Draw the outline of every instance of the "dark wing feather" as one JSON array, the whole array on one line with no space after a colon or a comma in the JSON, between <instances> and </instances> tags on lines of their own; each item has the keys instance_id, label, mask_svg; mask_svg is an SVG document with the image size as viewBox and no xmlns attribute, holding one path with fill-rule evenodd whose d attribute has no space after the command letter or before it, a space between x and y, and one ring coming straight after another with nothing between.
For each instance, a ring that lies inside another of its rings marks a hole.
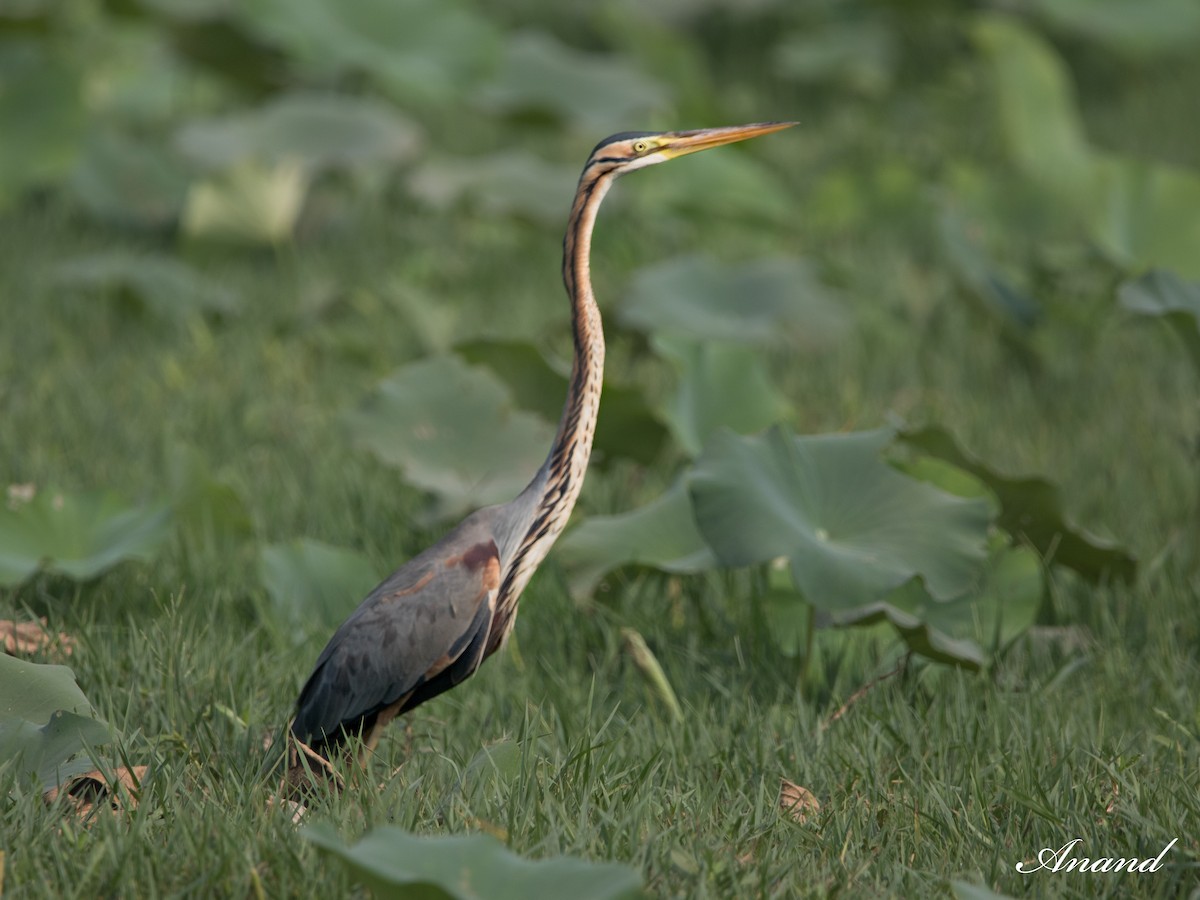
<instances>
[{"instance_id":1,"label":"dark wing feather","mask_svg":"<svg viewBox=\"0 0 1200 900\"><path fill-rule=\"evenodd\" d=\"M341 736L371 725L379 712L411 694L400 711L414 707L468 677L480 664L491 622L500 569L497 547L491 539L480 540L461 549L465 535L458 530L408 563L375 590L329 640L300 696L292 732L307 744L341 740Z\"/></svg>"}]
</instances>

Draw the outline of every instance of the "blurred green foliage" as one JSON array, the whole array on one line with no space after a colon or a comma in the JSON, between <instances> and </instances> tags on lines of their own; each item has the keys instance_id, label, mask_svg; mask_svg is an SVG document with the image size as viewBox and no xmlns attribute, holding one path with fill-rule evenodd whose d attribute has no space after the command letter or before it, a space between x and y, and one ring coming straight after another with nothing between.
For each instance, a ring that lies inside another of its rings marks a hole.
<instances>
[{"instance_id":1,"label":"blurred green foliage","mask_svg":"<svg viewBox=\"0 0 1200 900\"><path fill-rule=\"evenodd\" d=\"M69 494L53 491L41 491L26 499L12 499L6 507L0 507L0 586L13 586L21 583L43 568L81 580L90 580L124 559L151 559L166 537L172 511L163 503L139 508L130 507L111 492Z\"/></svg>"},{"instance_id":2,"label":"blurred green foliage","mask_svg":"<svg viewBox=\"0 0 1200 900\"><path fill-rule=\"evenodd\" d=\"M957 286L996 322L1024 365L1039 364L1038 325L1062 315L1036 288L1046 272L1083 253L1113 278L1153 265L1194 277L1200 236L1200 176L1184 164L1101 147L1090 137L1073 69L1105 53L1129 71L1182 63L1200 32L1200 19L1186 2L1110 0L1093 9L1061 0L1029 0L1002 13L883 3L668 4L645 10L620 1L545 17L518 3L486 8L465 0L323 0L198 3L187 0L115 0L99 7L46 0L0 9L0 205L13 215L48 196L98 223L143 233L157 246L153 253L105 252L62 261L51 277L55 290L117 297L127 310L180 320L227 317L241 310L242 298L184 261L263 246L300 247L380 191L437 214L465 207L480 221L556 223L575 175L565 150L609 131L701 116L714 122L809 114L825 125L750 151L709 154L652 180L632 203L664 235L688 217L719 215L776 231L803 215L831 246L853 229L901 237L916 255L935 253ZM619 334L666 392L613 384L597 443L598 460L649 464L702 458L686 476L695 501L714 434L753 432L796 417L796 405L774 382L779 359L798 351L821 354L844 337L857 309L842 294L864 288L831 260L819 268L793 253L732 261L733 251L670 258L635 272L616 315ZM423 518L431 522L513 496L537 466L565 390L565 375L534 342L495 336L449 341L452 320L411 294L401 305L434 356L397 369L345 420L353 439L434 498ZM917 477L953 484L968 471L997 493L1002 533L1091 578L1132 577L1134 558L1067 525L1052 482L1005 478L967 455L937 425L904 436ZM716 554L684 553L685 558L729 561L718 534L771 535L781 482L753 502L754 465L728 487L749 504L734 516L695 508L695 522L672 521L681 535L703 534ZM647 561L680 572L677 550L612 538L633 513L573 542L589 584L615 564ZM194 464L181 525L203 518L210 549L215 532L247 533L241 499ZM904 578L867 593L801 587L798 597L840 609L877 603ZM846 481L861 508L913 511L861 473ZM747 79L738 41L769 34L760 52L770 83ZM886 122L882 147L857 144L868 112ZM855 555L834 554L842 585L864 576ZM267 585L279 582L281 546L263 550ZM895 565L938 593L917 555ZM1124 292L1125 306L1145 313L1149 294L1135 283ZM824 484L843 479L832 456L809 474ZM645 524L686 507L662 499L647 508ZM735 556L739 564L766 562L782 552ZM778 612L786 589L773 588L765 604ZM885 466L876 475L899 486L904 476ZM23 578L43 563L31 555L19 568ZM801 584L812 559L792 567ZM793 515L810 517L799 496Z\"/></svg>"},{"instance_id":3,"label":"blurred green foliage","mask_svg":"<svg viewBox=\"0 0 1200 900\"><path fill-rule=\"evenodd\" d=\"M1200 14L1192 0L1024 0L979 6L932 0L671 0L661 3L519 0L9 0L0 4L0 221L12 241L0 282L0 310L10 311L0 369L6 507L0 507L0 579L17 603L48 603L127 560L167 559L150 593L214 586L241 599L287 649L345 615L382 567L419 548L452 515L515 495L543 457L565 389L570 343L553 254L581 158L608 132L796 118L800 129L663 168L613 197L597 232L596 275L610 330L610 369L589 489L556 557L577 600L665 584L655 618L708 624L712 611L680 612L707 584L727 607L750 606L765 620L771 653L798 658L818 681L817 626L886 624L895 650L989 672L1038 620L1058 622L1050 596L1082 581L1091 592L1137 582L1134 544L1153 574L1194 560L1196 511L1108 541L1075 523L1137 530L1101 474L1087 469L1023 476L1047 430L1065 430L1094 470L1098 453L1077 433L1107 438L1106 460L1125 451L1125 426L1099 423L1094 392L1114 392L1133 376L1108 369L1108 352L1132 315L1167 321L1198 361L1200 148L1194 112L1200 85ZM1167 405L1181 353L1139 370L1148 422L1140 449L1196 425L1194 412ZM1178 496L1171 472L1137 471L1162 498ZM920 425L877 432L888 407ZM1021 415L1020 392L1036 395L1040 419ZM167 499L132 505L108 488ZM32 740L45 721L11 725Z\"/></svg>"}]
</instances>

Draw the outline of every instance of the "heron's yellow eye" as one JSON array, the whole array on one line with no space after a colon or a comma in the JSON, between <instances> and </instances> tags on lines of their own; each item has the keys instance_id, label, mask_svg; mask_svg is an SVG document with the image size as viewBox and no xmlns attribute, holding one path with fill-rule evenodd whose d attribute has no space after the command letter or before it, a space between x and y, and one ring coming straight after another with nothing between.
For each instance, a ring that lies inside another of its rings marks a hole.
<instances>
[{"instance_id":1,"label":"heron's yellow eye","mask_svg":"<svg viewBox=\"0 0 1200 900\"><path fill-rule=\"evenodd\" d=\"M643 154L649 150L649 144L643 140L638 140L633 145L633 151L637 154Z\"/></svg>"}]
</instances>

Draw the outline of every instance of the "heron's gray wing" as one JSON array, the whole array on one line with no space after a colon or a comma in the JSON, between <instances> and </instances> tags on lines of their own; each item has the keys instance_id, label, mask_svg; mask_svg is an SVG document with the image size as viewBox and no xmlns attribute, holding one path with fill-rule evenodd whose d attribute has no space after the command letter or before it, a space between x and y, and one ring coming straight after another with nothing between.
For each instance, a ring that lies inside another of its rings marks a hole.
<instances>
[{"instance_id":1,"label":"heron's gray wing","mask_svg":"<svg viewBox=\"0 0 1200 900\"><path fill-rule=\"evenodd\" d=\"M301 693L292 731L308 744L350 730L411 694L403 706L408 709L461 681L473 672L482 659L500 576L499 554L494 541L487 539L472 544L458 553L453 541L443 541L419 555L381 584L333 635Z\"/></svg>"}]
</instances>

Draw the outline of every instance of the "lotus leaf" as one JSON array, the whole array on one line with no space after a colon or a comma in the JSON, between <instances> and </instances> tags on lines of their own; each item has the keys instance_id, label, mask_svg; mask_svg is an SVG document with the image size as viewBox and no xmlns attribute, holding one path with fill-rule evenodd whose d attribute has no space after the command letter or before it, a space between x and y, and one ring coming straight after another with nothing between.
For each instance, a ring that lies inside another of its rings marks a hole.
<instances>
[{"instance_id":1,"label":"lotus leaf","mask_svg":"<svg viewBox=\"0 0 1200 900\"><path fill-rule=\"evenodd\" d=\"M843 334L849 321L829 289L822 285L803 261L791 258L767 259L743 265L727 266L707 257L685 256L642 269L636 274L617 315L623 325L652 334L668 334L700 340L725 340L757 345L789 342L818 347Z\"/></svg>"},{"instance_id":2,"label":"lotus leaf","mask_svg":"<svg viewBox=\"0 0 1200 900\"><path fill-rule=\"evenodd\" d=\"M83 154L70 182L72 190L89 212L103 220L116 223L156 228L172 226L182 215L189 182L189 174L182 162L166 149L148 141L115 131L106 131L91 136L85 145Z\"/></svg>"},{"instance_id":3,"label":"lotus leaf","mask_svg":"<svg viewBox=\"0 0 1200 900\"><path fill-rule=\"evenodd\" d=\"M457 344L455 351L473 365L486 365L507 384L518 406L536 413L549 421L558 420L569 388L568 374L553 367L533 344L527 342L479 340ZM595 435L593 465L615 457L627 458L647 465L657 458L667 438L667 430L660 418L650 409L641 391L634 387L612 383L607 378L603 388L603 400Z\"/></svg>"},{"instance_id":4,"label":"lotus leaf","mask_svg":"<svg viewBox=\"0 0 1200 900\"><path fill-rule=\"evenodd\" d=\"M633 869L614 863L597 863L565 857L530 862L509 852L498 840L483 834L464 836L417 836L390 825L375 828L354 845L345 845L328 824L306 828L302 836L342 862L378 898L448 898L463 900L545 897L569 897L573 900L613 900L640 896L640 877Z\"/></svg>"},{"instance_id":5,"label":"lotus leaf","mask_svg":"<svg viewBox=\"0 0 1200 900\"><path fill-rule=\"evenodd\" d=\"M490 216L522 216L535 221L560 226L567 213L563 197L569 197L578 178L575 166L552 165L533 154L517 151L472 159L435 159L417 168L408 179L408 188L417 197L436 208L443 209L464 200L472 202Z\"/></svg>"},{"instance_id":6,"label":"lotus leaf","mask_svg":"<svg viewBox=\"0 0 1200 900\"><path fill-rule=\"evenodd\" d=\"M997 524L1016 538L1027 541L1044 556L1051 557L1053 562L1073 569L1094 584L1107 576L1129 582L1136 575L1136 559L1124 548L1114 542L1100 538L1071 524L1064 513L1058 487L1041 476L1015 477L1003 475L972 456L960 446L950 432L938 425L902 431L899 438L906 444L926 454L936 457L970 473L986 484L999 500L1001 506Z\"/></svg>"},{"instance_id":7,"label":"lotus leaf","mask_svg":"<svg viewBox=\"0 0 1200 900\"><path fill-rule=\"evenodd\" d=\"M1128 266L1158 265L1173 268L1188 276L1200 276L1200 257L1194 250L1200 243L1200 175L1180 168L1096 152L1088 144L1066 67L1048 42L1013 19L996 14L979 16L973 34L991 67L996 86L1002 124L1009 150L1020 168L1053 197L1075 208L1094 239L1120 264Z\"/></svg>"},{"instance_id":8,"label":"lotus leaf","mask_svg":"<svg viewBox=\"0 0 1200 900\"><path fill-rule=\"evenodd\" d=\"M839 24L834 22L818 30L799 31L788 36L774 48L774 69L781 77L808 84L830 83L845 86L868 95L878 95L886 90L891 80L896 57L895 34L881 19L866 19Z\"/></svg>"},{"instance_id":9,"label":"lotus leaf","mask_svg":"<svg viewBox=\"0 0 1200 900\"><path fill-rule=\"evenodd\" d=\"M203 457L194 447L180 443L169 446L167 454L168 474L171 490L171 503L177 524L191 547L201 546L211 548L223 541L250 536L252 529L252 522L245 504L236 489L211 474Z\"/></svg>"},{"instance_id":10,"label":"lotus leaf","mask_svg":"<svg viewBox=\"0 0 1200 900\"><path fill-rule=\"evenodd\" d=\"M690 455L697 456L713 432L723 427L742 434L756 432L791 415L790 405L771 383L762 352L750 346L712 341L693 341L659 335L652 340L655 349L674 363L679 373L678 387L664 409L665 416L677 440Z\"/></svg>"},{"instance_id":11,"label":"lotus leaf","mask_svg":"<svg viewBox=\"0 0 1200 900\"><path fill-rule=\"evenodd\" d=\"M887 430L797 438L777 426L760 436L742 437L721 430L714 435L687 479L699 530L724 565L738 566L766 562L785 556L790 560L793 582L806 601L827 610L849 610L876 602L912 577L921 576L939 601L961 596L977 584L985 556L985 539L991 518L986 500L959 498L903 475L879 456L894 434Z\"/></svg>"},{"instance_id":12,"label":"lotus leaf","mask_svg":"<svg viewBox=\"0 0 1200 900\"><path fill-rule=\"evenodd\" d=\"M971 640L951 638L933 624L927 616L908 612L891 603L881 601L858 608L833 614L835 624L861 626L886 621L898 632L910 651L938 662L978 669L985 663L985 657L980 648Z\"/></svg>"},{"instance_id":13,"label":"lotus leaf","mask_svg":"<svg viewBox=\"0 0 1200 900\"><path fill-rule=\"evenodd\" d=\"M1132 268L1155 266L1173 269L1188 278L1200 278L1200 256L1194 250L1200 243L1200 174L1178 167L1106 155L1096 165L1092 192L1094 208L1089 219L1095 240L1118 262Z\"/></svg>"},{"instance_id":14,"label":"lotus leaf","mask_svg":"<svg viewBox=\"0 0 1200 900\"><path fill-rule=\"evenodd\" d=\"M759 150L730 150L717 154L702 153L674 165L655 170L653 178L638 179L622 190L647 228L664 219L673 225L681 217L696 219L719 213L722 221L744 220L765 223L772 226L793 226L797 212L796 205L786 184L781 181L780 176L754 155Z\"/></svg>"},{"instance_id":15,"label":"lotus leaf","mask_svg":"<svg viewBox=\"0 0 1200 900\"><path fill-rule=\"evenodd\" d=\"M489 65L499 40L494 27L464 4L450 0L248 0L235 6L236 15L256 36L283 49L302 69L322 79L348 71L365 74L391 95L401 100L425 103L447 102L471 85Z\"/></svg>"},{"instance_id":16,"label":"lotus leaf","mask_svg":"<svg viewBox=\"0 0 1200 900\"><path fill-rule=\"evenodd\" d=\"M386 103L367 98L329 93L291 93L280 97L255 110L185 124L176 137L180 151L201 165L221 169L249 160L270 165L298 161L311 170L354 167L376 163L393 164L408 161L417 153L420 141L419 129Z\"/></svg>"},{"instance_id":17,"label":"lotus leaf","mask_svg":"<svg viewBox=\"0 0 1200 900\"><path fill-rule=\"evenodd\" d=\"M1199 374L1200 372L1200 282L1184 280L1173 272L1162 270L1151 270L1138 278L1125 282L1119 289L1119 304L1122 309L1141 316L1161 318L1173 327L1184 343Z\"/></svg>"},{"instance_id":18,"label":"lotus leaf","mask_svg":"<svg viewBox=\"0 0 1200 900\"><path fill-rule=\"evenodd\" d=\"M400 467L411 484L434 493L440 501L433 514L438 517L453 515L474 507L511 500L532 478L550 448L555 430L540 417L516 409L509 391L496 377L453 356L441 356L404 366L380 384L375 393L347 418L355 440L386 463Z\"/></svg>"},{"instance_id":19,"label":"lotus leaf","mask_svg":"<svg viewBox=\"0 0 1200 900\"><path fill-rule=\"evenodd\" d=\"M976 21L972 35L991 67L1004 135L1010 152L1019 166L1057 196L1067 196L1081 209L1086 203L1092 177L1094 157L1087 140L1066 66L1047 42L1012 18L1001 15L982 15Z\"/></svg>"},{"instance_id":20,"label":"lotus leaf","mask_svg":"<svg viewBox=\"0 0 1200 900\"><path fill-rule=\"evenodd\" d=\"M627 59L591 54L572 49L546 33L526 31L508 39L506 54L499 70L480 91L480 103L489 110L511 113L531 110L550 113L592 132L616 131L630 121L644 120L647 115L662 108L668 98L663 87L631 65Z\"/></svg>"},{"instance_id":21,"label":"lotus leaf","mask_svg":"<svg viewBox=\"0 0 1200 900\"><path fill-rule=\"evenodd\" d=\"M83 750L112 740L107 725L95 718L90 704L77 686L72 671L64 666L34 664L0 653L0 761L18 757L21 769L35 776L44 791L70 775L93 768L90 758L71 760Z\"/></svg>"},{"instance_id":22,"label":"lotus leaf","mask_svg":"<svg viewBox=\"0 0 1200 900\"><path fill-rule=\"evenodd\" d=\"M262 548L259 560L259 577L267 590L278 618L287 624L296 638L304 638L310 628L333 628L349 615L365 595L381 581L376 569L362 553L309 539L299 539L282 544L272 544Z\"/></svg>"},{"instance_id":23,"label":"lotus leaf","mask_svg":"<svg viewBox=\"0 0 1200 900\"><path fill-rule=\"evenodd\" d=\"M858 610L834 614L835 624L865 624L883 617L892 622L913 651L931 658L975 665L983 661L981 649L989 654L999 653L1035 624L1045 588L1041 560L1030 548L1009 546L1001 536L994 544L980 589L964 597L944 602L932 598L919 578L914 578L895 591L883 602ZM923 624L917 630L907 624L911 618Z\"/></svg>"},{"instance_id":24,"label":"lotus leaf","mask_svg":"<svg viewBox=\"0 0 1200 900\"><path fill-rule=\"evenodd\" d=\"M78 67L53 57L32 41L13 41L0 43L0 156L0 208L4 207L25 189L55 183L66 176L75 162L84 125L84 112Z\"/></svg>"},{"instance_id":25,"label":"lotus leaf","mask_svg":"<svg viewBox=\"0 0 1200 900\"><path fill-rule=\"evenodd\" d=\"M1192 52L1200 38L1200 8L1190 0L1034 0L1026 8L1059 30L1071 33L1134 57L1147 57L1166 52Z\"/></svg>"},{"instance_id":26,"label":"lotus leaf","mask_svg":"<svg viewBox=\"0 0 1200 900\"><path fill-rule=\"evenodd\" d=\"M229 315L239 311L240 297L229 289L211 282L191 267L169 256L155 255L134 255L122 252L108 252L67 260L58 266L54 273L54 284L65 288L90 291L130 300L156 314L171 317L199 313Z\"/></svg>"},{"instance_id":27,"label":"lotus leaf","mask_svg":"<svg viewBox=\"0 0 1200 900\"><path fill-rule=\"evenodd\" d=\"M91 579L125 559L150 559L167 535L171 512L164 504L130 509L115 495L105 492L73 495L44 490L37 493L31 501L16 508L0 507L0 586L15 586L42 568L79 580Z\"/></svg>"},{"instance_id":28,"label":"lotus leaf","mask_svg":"<svg viewBox=\"0 0 1200 900\"><path fill-rule=\"evenodd\" d=\"M949 882L949 887L954 900L1014 900L1011 895L998 893L983 885L976 885L965 881L954 879Z\"/></svg>"},{"instance_id":29,"label":"lotus leaf","mask_svg":"<svg viewBox=\"0 0 1200 900\"><path fill-rule=\"evenodd\" d=\"M572 529L560 540L554 553L567 569L571 591L577 596L589 595L608 571L624 565L642 565L673 573L695 573L715 568L717 560L696 528L684 482L677 482L671 489L643 506L630 512L609 516L593 516Z\"/></svg>"},{"instance_id":30,"label":"lotus leaf","mask_svg":"<svg viewBox=\"0 0 1200 900\"><path fill-rule=\"evenodd\" d=\"M983 249L972 240L966 222L950 209L945 209L939 219L939 233L943 249L957 279L984 307L1004 324L1028 330L1036 325L1040 314L1040 308L1037 302L1014 285L1010 279L988 258Z\"/></svg>"}]
</instances>

